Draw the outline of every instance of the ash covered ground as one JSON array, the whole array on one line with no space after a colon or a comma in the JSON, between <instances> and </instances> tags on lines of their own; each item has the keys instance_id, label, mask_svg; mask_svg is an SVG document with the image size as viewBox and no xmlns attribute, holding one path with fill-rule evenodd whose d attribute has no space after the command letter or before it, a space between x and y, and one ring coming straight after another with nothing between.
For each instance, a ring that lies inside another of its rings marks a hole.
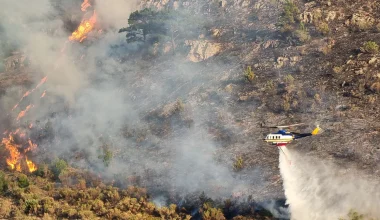
<instances>
[{"instance_id":1,"label":"ash covered ground","mask_svg":"<svg viewBox=\"0 0 380 220\"><path fill-rule=\"evenodd\" d=\"M87 8L79 1L42 1L29 5L22 1L14 2L6 1L0 28L3 64L0 76L1 105L0 128L17 137L15 141L23 157L28 157L37 165L51 162L58 158L64 159L73 167L89 171L120 187L131 185L147 188L156 203L162 204L190 202L192 196L204 193L212 199L231 199L244 202L250 199L263 204L268 210L277 206L271 201L286 199L280 172L278 149L262 142L262 138L270 131L260 126L302 122L309 125L308 131L318 124L325 130L321 135L303 139L289 147L300 154L337 164L342 169L360 173L361 178L377 178L379 174L378 81L378 54L362 46L369 41L377 41L378 3L370 1L359 10L354 7L356 3L315 1L311 2L244 1L228 2L201 1L129 2L120 0L112 3L91 0ZM349 204L331 211L341 214L354 207ZM288 213L272 210L275 216L289 218ZM27 152L29 139L39 146ZM74 35L75 31L87 32L82 36ZM20 128L25 135L14 134ZM2 160L2 167L7 167L6 160Z\"/></svg>"}]
</instances>

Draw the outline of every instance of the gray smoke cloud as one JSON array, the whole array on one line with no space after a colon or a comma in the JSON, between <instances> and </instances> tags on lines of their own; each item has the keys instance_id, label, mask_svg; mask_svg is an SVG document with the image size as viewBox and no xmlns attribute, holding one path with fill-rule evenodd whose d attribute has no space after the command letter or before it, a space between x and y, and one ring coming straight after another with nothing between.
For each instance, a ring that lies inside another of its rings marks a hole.
<instances>
[{"instance_id":1,"label":"gray smoke cloud","mask_svg":"<svg viewBox=\"0 0 380 220\"><path fill-rule=\"evenodd\" d=\"M284 188L292 219L299 220L303 219L318 220L335 220L341 218L345 218L351 209L372 218L380 218L380 212L378 202L380 199L380 189L377 182L373 180L354 168L344 168L336 166L333 162L318 158L314 158L306 155L300 154L296 151L283 148L288 158L291 162L290 166L284 154L280 151L280 170L283 180Z\"/></svg>"},{"instance_id":2,"label":"gray smoke cloud","mask_svg":"<svg viewBox=\"0 0 380 220\"><path fill-rule=\"evenodd\" d=\"M204 191L214 198L238 195L260 194L254 188L263 189L267 183L261 176L260 166L237 174L233 170L232 159L236 156L223 154L223 146L208 133L210 120L218 117L219 112L229 112L228 107L229 94L223 92L220 77L224 71L233 68L227 63L191 63L182 56L174 56L170 59L147 60L128 57L138 47L134 45L126 45L124 34L117 34L118 29L126 26L129 14L137 8L137 2L124 0L112 1L96 1L94 8L98 16L99 24L107 28L101 36L94 40L86 39L83 43L67 42L71 31L66 23L72 22L76 24L81 21L80 1L53 1L43 0L31 3L25 0L15 1L6 0L2 5L0 16L6 20L0 21L6 38L16 42L31 60L32 68L37 70L32 76L35 86L43 76L48 76L48 80L41 88L24 100L12 115L14 116L28 104L36 105L21 122L12 121L14 128L28 120L38 122L35 129L40 129L50 122L51 130L45 136L54 138L47 140L41 140L35 158L41 162L55 157L64 158L73 166L88 169L110 179L121 179L128 183L131 176L141 178L140 185L158 191L172 191L181 194ZM11 109L25 91L25 87L8 88L1 101L4 110ZM99 155L104 144L114 152L114 157L109 166L105 166ZM170 103L174 103L182 99L184 109L178 113L171 113ZM225 129L235 134L242 131L226 125ZM46 97L40 98L43 90L47 91ZM166 200L158 198L160 204ZM164 112L168 107L169 116Z\"/></svg>"}]
</instances>

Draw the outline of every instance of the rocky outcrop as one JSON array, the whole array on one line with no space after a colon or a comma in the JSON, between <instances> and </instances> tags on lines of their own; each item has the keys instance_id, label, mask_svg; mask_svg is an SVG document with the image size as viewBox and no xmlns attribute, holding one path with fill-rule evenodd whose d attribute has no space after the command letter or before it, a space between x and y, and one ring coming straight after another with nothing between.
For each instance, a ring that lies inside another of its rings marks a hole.
<instances>
[{"instance_id":1,"label":"rocky outcrop","mask_svg":"<svg viewBox=\"0 0 380 220\"><path fill-rule=\"evenodd\" d=\"M203 61L217 54L221 51L223 45L219 43L215 43L207 40L198 40L192 41L194 40L188 40L187 42L186 40L186 45L190 46L191 48L189 53L187 57L190 61L194 62L198 62Z\"/></svg>"},{"instance_id":2,"label":"rocky outcrop","mask_svg":"<svg viewBox=\"0 0 380 220\"><path fill-rule=\"evenodd\" d=\"M375 23L375 19L371 16L365 13L356 13L352 15L351 19L350 19L346 21L346 25L354 27L359 29L364 30L371 28L374 24Z\"/></svg>"},{"instance_id":3,"label":"rocky outcrop","mask_svg":"<svg viewBox=\"0 0 380 220\"><path fill-rule=\"evenodd\" d=\"M278 57L275 64L275 68L277 68L278 69L288 65L293 66L297 65L295 64L302 60L302 57L298 56L293 56L291 57Z\"/></svg>"},{"instance_id":4,"label":"rocky outcrop","mask_svg":"<svg viewBox=\"0 0 380 220\"><path fill-rule=\"evenodd\" d=\"M5 67L5 71L10 71L15 70L21 67L24 67L26 63L26 56L23 54L18 52L16 53L15 53L11 56L5 59L4 61Z\"/></svg>"}]
</instances>

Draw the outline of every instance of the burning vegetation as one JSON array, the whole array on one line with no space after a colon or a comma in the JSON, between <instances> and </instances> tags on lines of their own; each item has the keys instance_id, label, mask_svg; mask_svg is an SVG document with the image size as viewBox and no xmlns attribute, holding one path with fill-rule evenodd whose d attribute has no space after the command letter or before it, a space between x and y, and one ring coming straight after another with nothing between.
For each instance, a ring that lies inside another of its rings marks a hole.
<instances>
[{"instance_id":1,"label":"burning vegetation","mask_svg":"<svg viewBox=\"0 0 380 220\"><path fill-rule=\"evenodd\" d=\"M45 25L37 31L32 28L41 20L33 19L28 31L53 42L35 42L36 36L32 35L33 43L24 53L34 54L27 67L37 69L40 81L24 87L20 94L0 87L0 96L9 96L4 117L1 145L2 166L7 167L0 175L0 218L25 218L25 214L45 218L94 219L98 218L117 219L261 219L288 218L287 206L283 202L282 182L278 170L277 150L260 144L256 139L263 134L256 124L261 123L290 123L304 119L328 121L327 129L331 131L348 127L345 123L354 124L360 131L376 125L368 126L358 118L352 122L349 117L363 117L375 115L380 85L376 70L378 66L378 44L372 19L364 18L371 24L362 24L358 15L345 22L337 20L350 17L332 11L327 6L338 7L340 3L325 4L319 1L308 3L304 7L322 7L324 11L301 12L298 1L273 2L245 1L240 3L207 1L142 1L142 8L125 17L126 12L122 9L123 19L110 19L122 1L115 0L111 11L105 3L84 0L81 5L57 4L57 11L63 12L51 26ZM354 157L353 153L332 140L324 149L323 156L361 158L366 167L371 157L376 162L376 152L369 142L376 142L377 129L365 135L363 157ZM340 38L334 38L334 33L345 28L337 27L338 23L370 28L372 37L360 35L367 42L355 42L348 47ZM25 71L24 58L12 61L8 58L6 70L17 67L12 76L21 77L15 71ZM308 150L317 151L326 145L313 139ZM126 33L123 41L99 28ZM125 19L129 24L110 24L105 21L107 16L113 23ZM357 111L367 100L370 107L363 113ZM267 205L268 199L279 198L279 204ZM66 30L52 30L61 22ZM92 36L100 34L105 38L92 40ZM335 103L355 103L334 107ZM355 96L355 101L347 100L347 96ZM331 98L330 90L339 97ZM334 73L333 80L324 80ZM348 71L355 71L347 78Z\"/></svg>"},{"instance_id":2,"label":"burning vegetation","mask_svg":"<svg viewBox=\"0 0 380 220\"><path fill-rule=\"evenodd\" d=\"M85 39L87 38L88 33L90 33L94 28L96 21L96 13L94 9L93 15L88 19L82 20L76 31L75 30L69 38L70 41L77 41L81 42Z\"/></svg>"},{"instance_id":3,"label":"burning vegetation","mask_svg":"<svg viewBox=\"0 0 380 220\"><path fill-rule=\"evenodd\" d=\"M4 144L9 153L9 157L5 160L9 166L11 170L15 170L20 172L24 170L25 166L30 173L37 170L36 164L27 158L26 153L29 152L33 152L37 149L37 144L34 144L30 138L27 141L25 138L27 133L22 131L22 128L17 128L15 132L3 132L7 136L2 139L2 144ZM94 28L96 21L96 13L94 9L93 15L88 19L83 19L76 30L72 34L69 38L70 41L77 41L81 42L87 38L87 34L91 32ZM40 82L31 90L27 90L18 102L11 110L12 111L18 108L20 104L23 100L29 96L40 87L47 81L47 75L40 80ZM16 117L16 121L20 121L34 106L33 104L28 104L25 109L20 111ZM81 6L81 11L86 11L88 7L92 7L88 0L85 0ZM45 89L40 97L43 98L47 94ZM61 52L64 52L66 46L66 42L64 46L61 50ZM15 138L16 136L20 143L16 144ZM30 130L33 126L31 123L28 127Z\"/></svg>"}]
</instances>

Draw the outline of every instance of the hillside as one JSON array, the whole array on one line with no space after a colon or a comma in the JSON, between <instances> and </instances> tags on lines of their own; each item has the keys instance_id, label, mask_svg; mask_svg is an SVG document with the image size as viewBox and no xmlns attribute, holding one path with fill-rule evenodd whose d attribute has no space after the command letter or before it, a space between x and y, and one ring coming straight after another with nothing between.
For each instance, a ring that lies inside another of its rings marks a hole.
<instances>
[{"instance_id":1,"label":"hillside","mask_svg":"<svg viewBox=\"0 0 380 220\"><path fill-rule=\"evenodd\" d=\"M379 69L380 5L377 1L273 1L257 0L221 1L158 1L144 0L135 5L118 2L108 5L94 1L74 2L45 1L34 6L37 13L31 15L27 8L7 3L6 8L27 13L18 20L12 15L4 12L5 21L0 22L1 55L4 59L0 71L0 126L3 136L1 155L5 158L0 161L8 187L3 189L1 218L16 218L25 215L49 218L96 218L136 219L147 218L175 219L196 218L211 219L236 218L240 214L252 219L291 218L286 205L278 149L263 142L262 138L271 130L262 127L303 122L308 126L294 130L298 132L309 132L318 124L324 131L319 135L293 142L288 148L297 155L304 155L326 164L332 164L360 179L379 180L380 139L379 103L380 81ZM54 174L54 162L63 160L69 165L66 171L76 177ZM28 175L30 186L20 187L21 172ZM38 169L30 170L29 158ZM19 153L15 156L10 149L17 149Z\"/></svg>"}]
</instances>

